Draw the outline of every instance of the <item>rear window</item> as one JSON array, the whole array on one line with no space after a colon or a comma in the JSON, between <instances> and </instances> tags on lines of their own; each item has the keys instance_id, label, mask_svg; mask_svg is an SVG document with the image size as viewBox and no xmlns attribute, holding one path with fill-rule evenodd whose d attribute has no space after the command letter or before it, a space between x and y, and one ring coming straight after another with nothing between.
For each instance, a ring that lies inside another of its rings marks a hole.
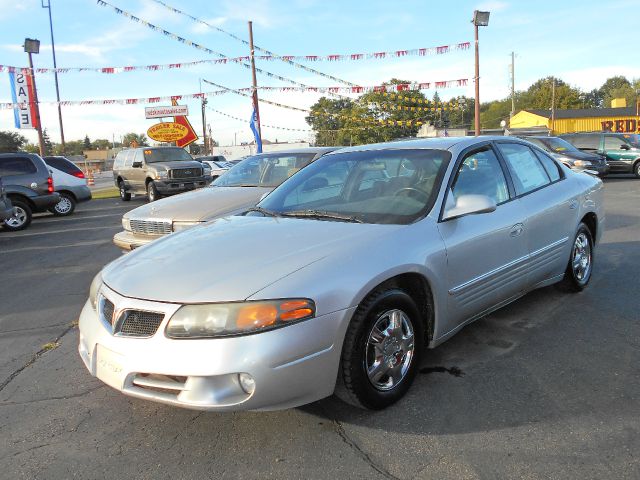
<instances>
[{"instance_id":1,"label":"rear window","mask_svg":"<svg viewBox=\"0 0 640 480\"><path fill-rule=\"evenodd\" d=\"M190 154L181 148L162 148L158 149L144 149L144 158L147 163L154 163L176 161L192 161L193 159Z\"/></svg>"},{"instance_id":2,"label":"rear window","mask_svg":"<svg viewBox=\"0 0 640 480\"><path fill-rule=\"evenodd\" d=\"M9 158L0 158L0 176L11 176L29 174L37 173L37 168L29 158L23 157L13 157Z\"/></svg>"},{"instance_id":3,"label":"rear window","mask_svg":"<svg viewBox=\"0 0 640 480\"><path fill-rule=\"evenodd\" d=\"M71 175L73 175L82 171L76 165L67 159L63 157L44 157L45 163L50 166Z\"/></svg>"}]
</instances>

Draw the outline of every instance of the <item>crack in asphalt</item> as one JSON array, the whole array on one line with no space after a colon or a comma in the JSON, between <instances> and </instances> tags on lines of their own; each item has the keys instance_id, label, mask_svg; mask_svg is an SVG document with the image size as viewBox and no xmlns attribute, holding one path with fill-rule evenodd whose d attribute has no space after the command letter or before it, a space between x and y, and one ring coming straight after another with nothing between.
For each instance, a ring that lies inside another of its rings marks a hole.
<instances>
[{"instance_id":1,"label":"crack in asphalt","mask_svg":"<svg viewBox=\"0 0 640 480\"><path fill-rule=\"evenodd\" d=\"M0 337L8 334L25 332L37 330L41 331L59 327L64 326L69 326L69 322L64 322L62 323L49 325L42 327L29 327L17 329L0 331Z\"/></svg>"},{"instance_id":2,"label":"crack in asphalt","mask_svg":"<svg viewBox=\"0 0 640 480\"><path fill-rule=\"evenodd\" d=\"M346 445L350 447L360 458L372 468L386 478L392 480L400 480L399 477L396 477L383 467L377 464L354 440L349 437L340 421L332 417L324 407L321 407L325 414L332 422L338 435Z\"/></svg>"},{"instance_id":3,"label":"crack in asphalt","mask_svg":"<svg viewBox=\"0 0 640 480\"><path fill-rule=\"evenodd\" d=\"M419 370L421 374L440 373L448 373L456 377L463 377L465 374L461 369L455 366L448 368L441 366L436 366L434 367L425 367Z\"/></svg>"},{"instance_id":4,"label":"crack in asphalt","mask_svg":"<svg viewBox=\"0 0 640 480\"><path fill-rule=\"evenodd\" d=\"M85 396L95 391L104 387L106 385L98 385L98 386L76 394L48 397L17 402L4 402L0 403L0 408L6 406L24 405L41 402L56 400L63 400L77 398Z\"/></svg>"},{"instance_id":5,"label":"crack in asphalt","mask_svg":"<svg viewBox=\"0 0 640 480\"><path fill-rule=\"evenodd\" d=\"M27 363L22 366L10 374L0 385L0 392L15 378L23 371L27 368L33 364L45 353L52 349L46 348L42 348L32 356ZM69 332L77 326L75 325L70 325L56 338L51 342L57 343Z\"/></svg>"}]
</instances>

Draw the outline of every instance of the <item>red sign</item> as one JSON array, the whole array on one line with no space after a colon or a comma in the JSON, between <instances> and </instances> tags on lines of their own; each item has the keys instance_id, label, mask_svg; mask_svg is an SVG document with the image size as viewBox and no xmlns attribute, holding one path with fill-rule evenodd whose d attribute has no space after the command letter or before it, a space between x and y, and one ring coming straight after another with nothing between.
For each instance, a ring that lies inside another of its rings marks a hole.
<instances>
[{"instance_id":1,"label":"red sign","mask_svg":"<svg viewBox=\"0 0 640 480\"><path fill-rule=\"evenodd\" d=\"M184 137L180 139L175 141L177 147L184 147L196 141L198 137L189 121L186 116L174 116L174 123L184 126L188 130ZM172 105L177 107L177 100L172 98Z\"/></svg>"}]
</instances>

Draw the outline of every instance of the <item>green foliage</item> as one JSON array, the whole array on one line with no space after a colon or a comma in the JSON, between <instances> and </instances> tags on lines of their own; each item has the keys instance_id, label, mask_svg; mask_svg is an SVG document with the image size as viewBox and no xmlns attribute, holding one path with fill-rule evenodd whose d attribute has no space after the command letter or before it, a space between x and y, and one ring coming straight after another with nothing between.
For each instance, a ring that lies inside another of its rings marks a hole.
<instances>
[{"instance_id":1,"label":"green foliage","mask_svg":"<svg viewBox=\"0 0 640 480\"><path fill-rule=\"evenodd\" d=\"M48 133L46 129L44 129L42 133L43 145L43 151L44 155L52 155L53 153L53 144L48 135Z\"/></svg>"},{"instance_id":2,"label":"green foliage","mask_svg":"<svg viewBox=\"0 0 640 480\"><path fill-rule=\"evenodd\" d=\"M134 140L139 146L149 146L148 140L145 134L138 134L131 132L124 135L122 142L124 146L129 147Z\"/></svg>"},{"instance_id":3,"label":"green foliage","mask_svg":"<svg viewBox=\"0 0 640 480\"><path fill-rule=\"evenodd\" d=\"M73 140L65 142L66 149L63 151L61 144L56 144L54 147L54 153L57 155L83 155L84 147L84 140Z\"/></svg>"},{"instance_id":4,"label":"green foliage","mask_svg":"<svg viewBox=\"0 0 640 480\"><path fill-rule=\"evenodd\" d=\"M26 152L30 153L39 154L39 146L36 144L28 143L24 145L23 150Z\"/></svg>"},{"instance_id":5,"label":"green foliage","mask_svg":"<svg viewBox=\"0 0 640 480\"><path fill-rule=\"evenodd\" d=\"M27 142L27 139L23 136L15 132L0 131L0 153L7 153L19 151Z\"/></svg>"},{"instance_id":6,"label":"green foliage","mask_svg":"<svg viewBox=\"0 0 640 480\"><path fill-rule=\"evenodd\" d=\"M84 148L88 150L89 149L91 149L92 145L92 144L88 136L89 135L85 135L85 137L83 143Z\"/></svg>"},{"instance_id":7,"label":"green foliage","mask_svg":"<svg viewBox=\"0 0 640 480\"><path fill-rule=\"evenodd\" d=\"M97 139L91 142L90 148L93 150L104 150L109 149L112 147L112 143L110 140L106 139Z\"/></svg>"}]
</instances>

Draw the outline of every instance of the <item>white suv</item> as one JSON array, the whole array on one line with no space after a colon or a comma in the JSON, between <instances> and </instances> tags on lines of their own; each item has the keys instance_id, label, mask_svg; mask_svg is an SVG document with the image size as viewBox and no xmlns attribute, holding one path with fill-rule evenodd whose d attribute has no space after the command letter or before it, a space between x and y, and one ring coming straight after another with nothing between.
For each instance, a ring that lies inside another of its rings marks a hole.
<instances>
[{"instance_id":1,"label":"white suv","mask_svg":"<svg viewBox=\"0 0 640 480\"><path fill-rule=\"evenodd\" d=\"M64 216L71 215L74 211L78 202L87 201L91 199L92 195L83 171L72 162L64 157L58 156L46 156L44 160L52 174L55 190L60 196L60 201L48 210L56 216Z\"/></svg>"}]
</instances>

